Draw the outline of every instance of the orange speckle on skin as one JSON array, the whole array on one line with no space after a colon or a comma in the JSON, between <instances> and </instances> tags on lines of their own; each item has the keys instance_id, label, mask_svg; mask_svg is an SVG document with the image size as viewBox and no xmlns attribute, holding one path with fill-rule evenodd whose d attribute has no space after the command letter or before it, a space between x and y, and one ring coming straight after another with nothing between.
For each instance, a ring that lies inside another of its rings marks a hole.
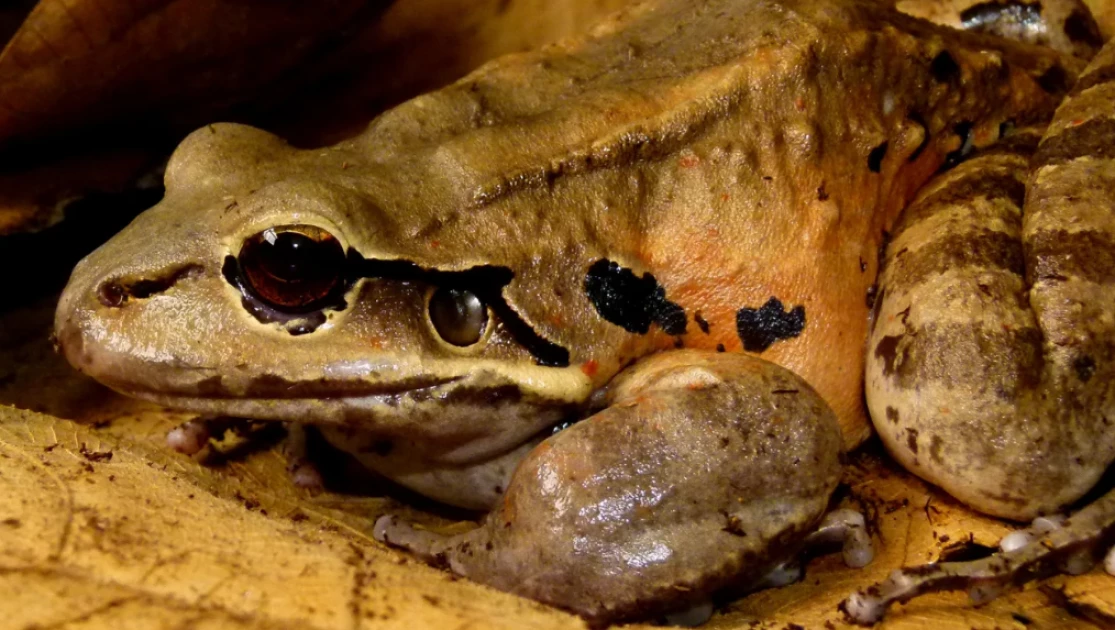
<instances>
[{"instance_id":1,"label":"orange speckle on skin","mask_svg":"<svg viewBox=\"0 0 1115 630\"><path fill-rule=\"evenodd\" d=\"M795 100L795 106L797 110L802 111L805 109L805 102L803 98L800 97Z\"/></svg>"},{"instance_id":2,"label":"orange speckle on skin","mask_svg":"<svg viewBox=\"0 0 1115 630\"><path fill-rule=\"evenodd\" d=\"M731 195L727 193L722 193L719 198L723 201L728 201L731 199Z\"/></svg>"},{"instance_id":3,"label":"orange speckle on skin","mask_svg":"<svg viewBox=\"0 0 1115 630\"><path fill-rule=\"evenodd\" d=\"M430 241L430 247L432 248L436 248L440 247L440 241L438 240L434 240Z\"/></svg>"},{"instance_id":4,"label":"orange speckle on skin","mask_svg":"<svg viewBox=\"0 0 1115 630\"><path fill-rule=\"evenodd\" d=\"M1071 121L1071 125L1074 126L1078 126L1084 123L1086 119L1082 119L1078 118Z\"/></svg>"},{"instance_id":5,"label":"orange speckle on skin","mask_svg":"<svg viewBox=\"0 0 1115 630\"><path fill-rule=\"evenodd\" d=\"M700 159L696 156L691 154L687 154L679 157L679 165L683 168L692 168L700 164Z\"/></svg>"},{"instance_id":6,"label":"orange speckle on skin","mask_svg":"<svg viewBox=\"0 0 1115 630\"><path fill-rule=\"evenodd\" d=\"M950 414L951 410L947 407L939 407L939 412L943 414Z\"/></svg>"},{"instance_id":7,"label":"orange speckle on skin","mask_svg":"<svg viewBox=\"0 0 1115 630\"><path fill-rule=\"evenodd\" d=\"M590 360L585 362L581 366L581 371L587 376L591 378L595 376L598 370L598 362L595 360Z\"/></svg>"},{"instance_id":8,"label":"orange speckle on skin","mask_svg":"<svg viewBox=\"0 0 1115 630\"><path fill-rule=\"evenodd\" d=\"M557 313L554 313L549 316L548 320L555 326L559 327L564 326L564 319L562 315Z\"/></svg>"}]
</instances>

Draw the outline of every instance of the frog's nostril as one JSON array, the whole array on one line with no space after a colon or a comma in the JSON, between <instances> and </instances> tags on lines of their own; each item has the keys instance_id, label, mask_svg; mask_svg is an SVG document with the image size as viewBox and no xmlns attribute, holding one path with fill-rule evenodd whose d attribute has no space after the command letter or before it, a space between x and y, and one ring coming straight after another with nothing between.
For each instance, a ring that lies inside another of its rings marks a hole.
<instances>
[{"instance_id":1,"label":"frog's nostril","mask_svg":"<svg viewBox=\"0 0 1115 630\"><path fill-rule=\"evenodd\" d=\"M115 308L121 307L130 299L143 299L168 290L180 280L201 275L204 271L200 265L192 264L172 269L153 278L145 278L129 281L118 279L107 280L99 285L96 291L96 295L99 302L106 307Z\"/></svg>"}]
</instances>

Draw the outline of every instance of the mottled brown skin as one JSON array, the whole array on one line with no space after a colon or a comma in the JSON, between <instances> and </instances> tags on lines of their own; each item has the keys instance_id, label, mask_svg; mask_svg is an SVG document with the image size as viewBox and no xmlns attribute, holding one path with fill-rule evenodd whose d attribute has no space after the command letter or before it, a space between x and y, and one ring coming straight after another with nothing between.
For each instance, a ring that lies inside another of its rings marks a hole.
<instances>
[{"instance_id":1,"label":"mottled brown skin","mask_svg":"<svg viewBox=\"0 0 1115 630\"><path fill-rule=\"evenodd\" d=\"M1090 489L1115 457L1115 377L1115 137L1110 80L1098 83L1110 69L1110 48L1084 74L1072 97L1060 108L1039 147L1040 130L1023 130L982 155L972 158L926 188L896 226L881 276L879 308L868 345L867 398L877 429L893 454L903 465L981 511L1019 520L1062 510Z\"/></svg>"},{"instance_id":2,"label":"mottled brown skin","mask_svg":"<svg viewBox=\"0 0 1115 630\"><path fill-rule=\"evenodd\" d=\"M866 2L663 0L640 5L597 28L588 38L496 61L444 90L419 97L379 117L361 137L325 149L297 150L265 132L238 125L213 125L188 136L167 165L165 199L79 265L60 303L56 323L60 345L71 363L121 392L204 413L307 422L376 471L440 500L496 514L542 536L570 526L599 548L622 538L625 519L547 524L515 503L541 492L533 466L577 464L558 447L596 434L601 455L580 480L632 475L692 487L723 488L726 472L710 465L695 476L643 451L656 448L647 426L738 427L737 407L656 383L646 407L608 406L604 388L617 377L637 384L653 366L686 362L809 384L836 414L845 444L858 444L868 433L861 401L868 290L874 281L878 245L900 209L952 153L994 142L1003 123L1041 117L1052 110L1080 64L1051 52L939 28ZM631 613L634 601L660 598L669 579L702 584L694 600L723 585L751 583L777 558L791 557L823 509L832 487L797 475L829 479L829 464L807 463L775 439L734 452L733 465L792 471L769 530L720 563L706 564L711 549L688 548L679 565L592 603L542 581L528 593L602 620ZM332 234L345 249L371 262L407 261L423 272L414 277L362 277L344 294L345 307L271 324L248 313L227 260L264 229L306 223ZM439 336L426 313L437 279L483 267L503 269L511 275L496 297L506 303L475 345L454 347ZM632 279L654 277L655 299L684 313L685 328L657 320L640 333L627 316L607 316L588 280L600 262L614 261ZM775 335L754 351L781 368L737 356L747 336L736 326L742 310L773 304L801 330ZM651 509L643 521L647 540L677 545L686 527L723 519L719 495L697 493L691 521L677 522L672 511ZM795 399L810 412L782 420L813 438L795 444L828 463L837 456L830 418L810 395ZM542 541L493 536L493 555L505 560L469 569L473 578L499 584ZM564 480L559 488L588 515L627 491ZM696 460L722 457L719 444L679 430ZM539 357L538 339L568 351L568 365L547 365ZM530 450L559 420L586 417L582 423ZM589 574L576 556L563 570ZM528 450L530 454L513 482L507 477ZM732 384L728 397L755 391ZM756 420L774 422L757 407Z\"/></svg>"},{"instance_id":3,"label":"mottled brown skin","mask_svg":"<svg viewBox=\"0 0 1115 630\"><path fill-rule=\"evenodd\" d=\"M1088 66L1042 137L1040 129L1025 129L934 182L906 211L889 246L880 279L880 306L869 343L867 398L877 429L892 454L905 466L978 510L1016 520L1061 511L1090 490L1115 458L1115 254L1115 46L1109 43ZM896 571L884 582L853 594L843 605L853 621L877 622L890 604L936 590L967 589L978 603L1025 582L1059 572L1086 570L1107 553L1106 570L1115 571L1115 491L1109 491L1050 531L1036 525L1025 533L1030 542L979 561L947 563Z\"/></svg>"}]
</instances>

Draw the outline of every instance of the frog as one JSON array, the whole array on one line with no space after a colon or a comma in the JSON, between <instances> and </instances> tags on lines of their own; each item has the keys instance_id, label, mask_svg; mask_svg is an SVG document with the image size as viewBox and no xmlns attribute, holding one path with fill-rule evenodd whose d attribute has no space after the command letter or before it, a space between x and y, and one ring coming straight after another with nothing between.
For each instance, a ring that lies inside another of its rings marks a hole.
<instances>
[{"instance_id":1,"label":"frog","mask_svg":"<svg viewBox=\"0 0 1115 630\"><path fill-rule=\"evenodd\" d=\"M119 392L202 414L302 423L376 473L441 503L488 513L478 529L445 539L386 515L375 523L374 535L477 581L566 609L599 625L704 606L713 595L753 586L800 554L829 508L840 477L840 455L870 435L863 395L878 251L903 208L937 172L1002 139L1014 126L1050 117L1084 63L1057 51L935 25L867 0L655 0L634 4L581 37L491 62L451 85L380 114L360 135L329 147L298 148L263 130L232 123L208 125L185 138L166 165L166 197L76 267L58 305L55 327L59 348L75 367ZM850 564L863 564L866 554L852 550Z\"/></svg>"}]
</instances>

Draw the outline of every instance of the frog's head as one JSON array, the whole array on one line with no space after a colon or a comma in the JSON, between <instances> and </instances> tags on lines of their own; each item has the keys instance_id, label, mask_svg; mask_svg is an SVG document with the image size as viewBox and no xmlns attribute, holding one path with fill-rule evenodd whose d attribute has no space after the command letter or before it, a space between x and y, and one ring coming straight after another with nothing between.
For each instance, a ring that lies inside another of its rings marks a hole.
<instances>
[{"instance_id":1,"label":"frog's head","mask_svg":"<svg viewBox=\"0 0 1115 630\"><path fill-rule=\"evenodd\" d=\"M204 413L349 426L455 448L470 443L473 453L502 451L529 438L584 401L607 374L597 372L592 350L572 344L577 313L591 308L579 294L570 313L543 311L561 303L562 283L575 287L584 282L583 263L555 269L553 260L524 250L506 225L461 225L460 216L428 210L439 202L452 207L450 185L416 180L437 178L415 167L369 163L354 144L319 150L298 150L269 133L239 125L213 125L193 133L176 151L167 168L165 199L76 266L56 315L56 336L67 359L82 371L125 394ZM556 286L540 288L537 283L548 276Z\"/></svg>"}]
</instances>

